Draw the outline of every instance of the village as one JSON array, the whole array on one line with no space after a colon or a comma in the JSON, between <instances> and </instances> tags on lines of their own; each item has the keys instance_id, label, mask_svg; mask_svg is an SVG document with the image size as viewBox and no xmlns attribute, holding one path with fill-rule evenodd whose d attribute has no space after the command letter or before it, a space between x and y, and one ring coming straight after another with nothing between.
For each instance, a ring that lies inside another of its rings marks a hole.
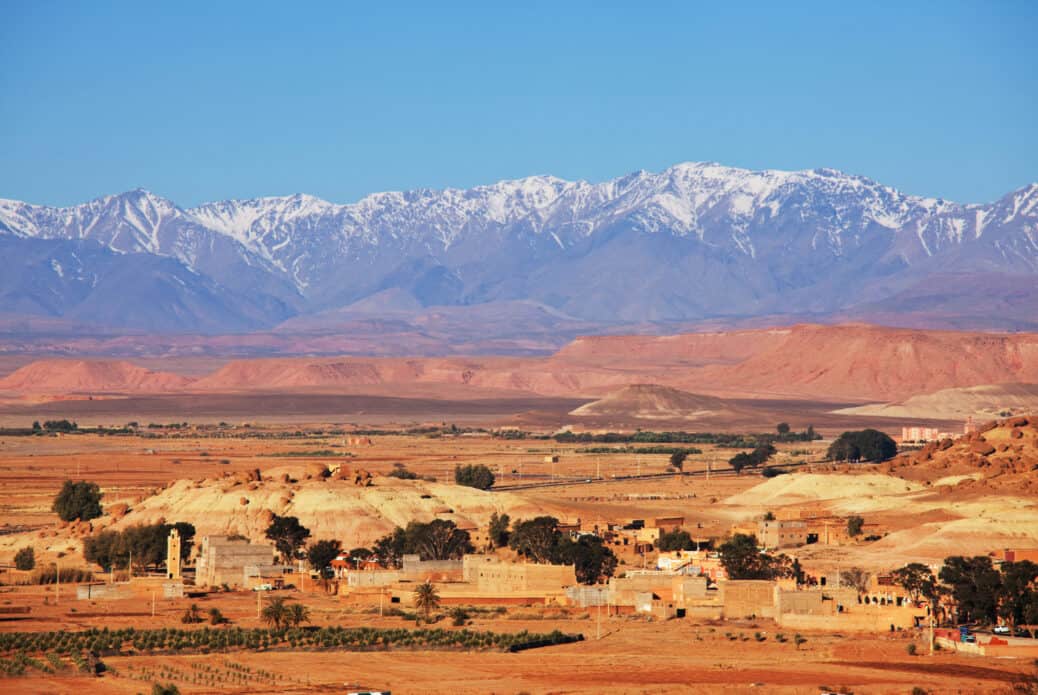
<instances>
[{"instance_id":1,"label":"village","mask_svg":"<svg viewBox=\"0 0 1038 695\"><path fill-rule=\"evenodd\" d=\"M447 436L379 433L278 440L276 430L153 427L140 440L97 438L96 442L143 442L146 454L130 454L122 465L105 453L80 458L89 476L126 475L132 462L141 467L133 475L164 475L174 457L196 471L230 468L208 476L168 481L156 494L117 497L118 483L101 488L66 480L52 507L65 521L46 521L55 512L26 514L27 529L0 537L9 551L34 547L34 569L16 561L3 571L2 631L10 641L36 633L42 641L71 625L116 630L124 644L83 651L87 666L115 684L137 663L170 663L161 648L132 648L161 640L125 630L177 630L186 637L201 623L212 646L259 639L256 654L345 639L337 630L393 630L411 624L415 640L507 640L508 649L569 649L635 637L641 630L716 635L818 658L851 643L896 645L906 659L994 659L1018 669L1038 656L1032 569L1038 566L1038 543L997 535L917 555L879 550L913 527L902 509L944 503L949 492L978 484L977 475L938 477L936 487L913 482L927 465L954 475L960 466L997 468L1008 485L1011 458L1038 441L1038 430L1026 416L980 425L967 420L961 434L910 430L896 443L902 453L883 467L825 459L848 443L885 445L884 438L848 433L832 441L807 439L781 426L771 449L744 436L720 438L754 450L705 445L648 449L594 446L565 432L547 446L509 429L497 434L446 428ZM34 451L94 440L95 434L54 434L33 440ZM273 449L289 461L263 465L261 453ZM186 461L183 447L205 447L207 455ZM6 668L35 673L16 654ZM357 454L322 462L338 447ZM16 463L18 441L10 439L7 453ZM446 468L453 481L431 481ZM181 673L181 687L197 683ZM66 502L82 511L65 514Z\"/></svg>"}]
</instances>

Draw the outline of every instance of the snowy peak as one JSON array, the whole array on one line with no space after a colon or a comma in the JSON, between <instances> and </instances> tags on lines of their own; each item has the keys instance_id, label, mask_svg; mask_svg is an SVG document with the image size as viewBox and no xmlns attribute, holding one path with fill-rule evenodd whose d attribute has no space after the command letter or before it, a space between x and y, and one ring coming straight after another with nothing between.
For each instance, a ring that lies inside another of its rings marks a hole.
<instances>
[{"instance_id":1,"label":"snowy peak","mask_svg":"<svg viewBox=\"0 0 1038 695\"><path fill-rule=\"evenodd\" d=\"M110 252L173 259L201 277L239 295L267 303L277 315L331 311L386 292L400 292L419 306L475 304L494 301L535 301L581 319L683 320L708 316L751 315L781 310L824 314L863 301L879 301L936 272L1038 274L1038 185L1032 184L983 206L908 195L875 181L828 168L794 171L740 169L715 163L684 162L658 172L639 171L598 183L538 175L473 187L374 193L352 204L336 204L307 194L214 202L187 209L141 188L76 206L57 209L0 199L0 237L93 243ZM102 286L104 273L87 265L73 272ZM67 255L58 254L48 273L72 272Z\"/></svg>"}]
</instances>

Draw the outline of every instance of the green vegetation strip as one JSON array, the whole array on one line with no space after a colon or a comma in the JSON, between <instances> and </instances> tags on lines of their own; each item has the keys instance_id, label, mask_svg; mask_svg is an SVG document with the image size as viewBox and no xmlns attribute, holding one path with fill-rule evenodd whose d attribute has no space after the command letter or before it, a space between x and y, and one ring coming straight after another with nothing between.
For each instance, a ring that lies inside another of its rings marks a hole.
<instances>
[{"instance_id":1,"label":"green vegetation strip","mask_svg":"<svg viewBox=\"0 0 1038 695\"><path fill-rule=\"evenodd\" d=\"M259 454L264 457L287 458L300 458L323 457L350 457L354 455L349 452L339 452L328 449L321 450L301 451L275 452Z\"/></svg>"},{"instance_id":2,"label":"green vegetation strip","mask_svg":"<svg viewBox=\"0 0 1038 695\"><path fill-rule=\"evenodd\" d=\"M702 450L694 447L679 447L657 446L639 447L625 446L623 447L597 447L577 448L574 453L601 454L663 454L667 455L680 454L694 455L703 454Z\"/></svg>"},{"instance_id":3,"label":"green vegetation strip","mask_svg":"<svg viewBox=\"0 0 1038 695\"><path fill-rule=\"evenodd\" d=\"M538 634L528 632L502 633L483 631L436 629L404 629L348 628L334 626L294 628L233 628L188 630L171 628L140 630L130 628L111 630L107 628L73 632L16 632L0 634L0 652L9 658L0 660L0 671L5 671L5 666L15 661L22 665L37 665L24 656L36 653L66 655L73 659L85 652L101 656L222 652L240 649L257 650L270 649L379 651L397 648L433 650L510 651L525 647L563 644L582 640L583 636L555 632Z\"/></svg>"}]
</instances>

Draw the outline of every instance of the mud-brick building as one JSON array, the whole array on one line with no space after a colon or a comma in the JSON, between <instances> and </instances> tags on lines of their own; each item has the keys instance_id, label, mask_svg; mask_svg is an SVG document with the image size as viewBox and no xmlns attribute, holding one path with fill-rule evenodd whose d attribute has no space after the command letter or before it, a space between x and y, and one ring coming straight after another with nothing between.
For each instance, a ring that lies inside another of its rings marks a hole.
<instances>
[{"instance_id":1,"label":"mud-brick building","mask_svg":"<svg viewBox=\"0 0 1038 695\"><path fill-rule=\"evenodd\" d=\"M466 555L463 559L465 581L474 585L480 593L503 595L532 593L562 594L566 587L576 584L575 570L573 565L551 565L503 562L494 556L480 555Z\"/></svg>"},{"instance_id":2,"label":"mud-brick building","mask_svg":"<svg viewBox=\"0 0 1038 695\"><path fill-rule=\"evenodd\" d=\"M254 543L241 539L232 539L226 536L204 536L200 544L195 581L197 586L219 586L225 584L232 587L244 585L246 567L255 572L272 567L274 563L274 547L268 544Z\"/></svg>"}]
</instances>

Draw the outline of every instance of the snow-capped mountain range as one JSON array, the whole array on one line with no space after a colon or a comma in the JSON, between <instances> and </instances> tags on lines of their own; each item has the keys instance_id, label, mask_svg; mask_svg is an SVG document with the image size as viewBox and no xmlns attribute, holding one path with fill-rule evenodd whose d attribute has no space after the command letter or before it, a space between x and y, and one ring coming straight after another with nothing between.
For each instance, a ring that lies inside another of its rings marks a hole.
<instances>
[{"instance_id":1,"label":"snow-capped mountain range","mask_svg":"<svg viewBox=\"0 0 1038 695\"><path fill-rule=\"evenodd\" d=\"M598 184L538 176L473 188L380 193L343 206L305 195L224 201L188 209L141 189L61 209L0 199L0 242L6 270L0 279L0 314L45 315L161 332L232 332L269 328L297 315L333 321L352 305L365 311L525 300L578 319L597 322L678 321L785 313L820 315L866 306L885 306L908 293L917 304L929 278L951 274L1015 277L1032 292L1038 279L1038 184L1029 185L989 204L975 205L911 196L868 179L827 169L794 172L745 170L704 163L686 163L658 173L639 172ZM983 281L972 299L985 299Z\"/></svg>"}]
</instances>

